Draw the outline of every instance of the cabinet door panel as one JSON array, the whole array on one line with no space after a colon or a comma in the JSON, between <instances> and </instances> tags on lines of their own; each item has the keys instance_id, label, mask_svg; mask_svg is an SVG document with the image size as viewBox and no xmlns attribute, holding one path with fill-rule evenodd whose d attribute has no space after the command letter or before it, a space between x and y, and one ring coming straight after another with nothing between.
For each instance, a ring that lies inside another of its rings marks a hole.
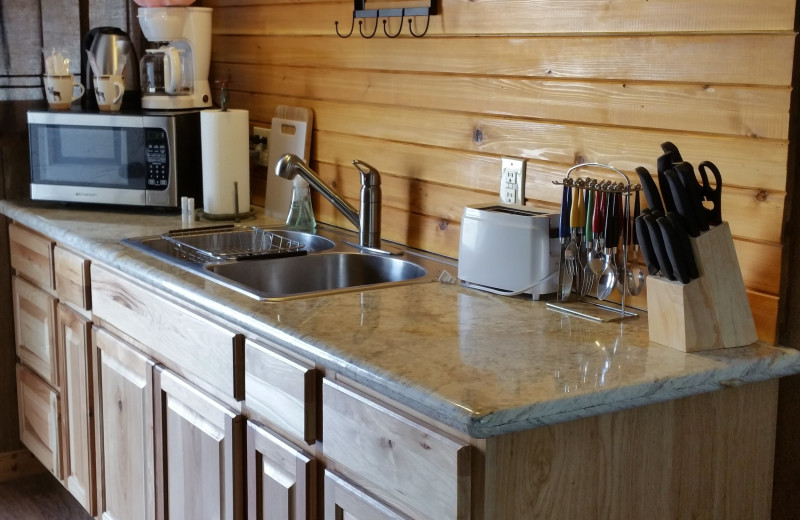
<instances>
[{"instance_id":1,"label":"cabinet door panel","mask_svg":"<svg viewBox=\"0 0 800 520\"><path fill-rule=\"evenodd\" d=\"M60 411L61 407L59 394L49 386L40 378L24 366L18 364L16 369L20 433L20 438L23 443L40 462L58 479L62 479L62 467L61 454L62 444Z\"/></svg>"},{"instance_id":2,"label":"cabinet door panel","mask_svg":"<svg viewBox=\"0 0 800 520\"><path fill-rule=\"evenodd\" d=\"M201 520L206 519L241 519L243 514L242 486L243 482L242 453L242 418L165 369L158 367L156 373L155 429L159 495L157 511L159 518L176 520L181 519Z\"/></svg>"},{"instance_id":3,"label":"cabinet door panel","mask_svg":"<svg viewBox=\"0 0 800 520\"><path fill-rule=\"evenodd\" d=\"M12 282L16 350L21 362L42 377L50 385L56 389L60 388L58 369L56 330L55 324L57 301L54 297L21 278L14 275Z\"/></svg>"},{"instance_id":4,"label":"cabinet door panel","mask_svg":"<svg viewBox=\"0 0 800 520\"><path fill-rule=\"evenodd\" d=\"M95 456L93 403L94 393L92 373L93 369L93 355L90 344L91 322L80 316L63 304L58 305L58 334L63 360L63 383L62 400L64 404L64 416L67 431L64 468L67 488L83 507L92 515L96 515L95 486Z\"/></svg>"},{"instance_id":5,"label":"cabinet door panel","mask_svg":"<svg viewBox=\"0 0 800 520\"><path fill-rule=\"evenodd\" d=\"M103 486L99 505L104 520L135 520L155 518L155 487L153 425L153 362L104 330L94 328L94 342L97 348L98 406L98 439L102 439L102 445L99 451L102 461L100 467L103 474Z\"/></svg>"},{"instance_id":6,"label":"cabinet door panel","mask_svg":"<svg viewBox=\"0 0 800 520\"><path fill-rule=\"evenodd\" d=\"M393 510L350 483L326 469L325 474L325 509L324 520L410 520L410 518Z\"/></svg>"},{"instance_id":7,"label":"cabinet door panel","mask_svg":"<svg viewBox=\"0 0 800 520\"><path fill-rule=\"evenodd\" d=\"M316 518L316 461L276 434L251 422L247 422L247 448L248 516L250 520L311 520Z\"/></svg>"},{"instance_id":8,"label":"cabinet door panel","mask_svg":"<svg viewBox=\"0 0 800 520\"><path fill-rule=\"evenodd\" d=\"M89 260L56 245L54 249L54 262L56 289L59 298L62 303L72 303L76 308L91 310Z\"/></svg>"},{"instance_id":9,"label":"cabinet door panel","mask_svg":"<svg viewBox=\"0 0 800 520\"><path fill-rule=\"evenodd\" d=\"M10 261L17 274L26 278L41 287L50 290L54 289L53 249L55 244L52 240L26 228L20 225L12 223L9 228Z\"/></svg>"}]
</instances>

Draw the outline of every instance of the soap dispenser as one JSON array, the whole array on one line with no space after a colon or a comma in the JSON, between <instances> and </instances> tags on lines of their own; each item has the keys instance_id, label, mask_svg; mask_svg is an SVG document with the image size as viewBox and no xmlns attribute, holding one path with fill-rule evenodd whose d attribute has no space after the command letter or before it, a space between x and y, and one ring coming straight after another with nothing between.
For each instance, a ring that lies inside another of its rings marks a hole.
<instances>
[{"instance_id":1,"label":"soap dispenser","mask_svg":"<svg viewBox=\"0 0 800 520\"><path fill-rule=\"evenodd\" d=\"M310 197L310 188L308 182L300 176L296 176L293 180L292 200L286 224L290 228L309 230L315 230L316 224Z\"/></svg>"}]
</instances>

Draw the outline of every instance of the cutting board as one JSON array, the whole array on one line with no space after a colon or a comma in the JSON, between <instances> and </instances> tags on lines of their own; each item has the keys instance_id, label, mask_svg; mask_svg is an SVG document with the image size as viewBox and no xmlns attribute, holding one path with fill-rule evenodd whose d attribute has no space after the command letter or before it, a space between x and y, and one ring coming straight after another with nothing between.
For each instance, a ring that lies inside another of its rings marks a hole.
<instances>
[{"instance_id":1,"label":"cutting board","mask_svg":"<svg viewBox=\"0 0 800 520\"><path fill-rule=\"evenodd\" d=\"M287 218L291 202L293 181L278 177L275 173L275 167L278 160L285 154L289 153L294 154L307 162L310 154L310 148L313 117L313 112L307 108L279 105L271 122L265 202L265 214L282 219Z\"/></svg>"}]
</instances>

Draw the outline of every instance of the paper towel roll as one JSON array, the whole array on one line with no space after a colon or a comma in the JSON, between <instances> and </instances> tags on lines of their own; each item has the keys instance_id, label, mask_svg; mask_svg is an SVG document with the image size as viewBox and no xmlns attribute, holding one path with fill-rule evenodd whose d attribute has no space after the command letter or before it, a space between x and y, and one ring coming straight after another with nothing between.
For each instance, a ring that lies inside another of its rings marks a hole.
<instances>
[{"instance_id":1,"label":"paper towel roll","mask_svg":"<svg viewBox=\"0 0 800 520\"><path fill-rule=\"evenodd\" d=\"M236 211L234 183L238 183L238 213L247 213L250 209L249 156L249 112L245 110L206 110L201 112L201 133L203 176L203 211L208 214L217 215L234 215Z\"/></svg>"}]
</instances>

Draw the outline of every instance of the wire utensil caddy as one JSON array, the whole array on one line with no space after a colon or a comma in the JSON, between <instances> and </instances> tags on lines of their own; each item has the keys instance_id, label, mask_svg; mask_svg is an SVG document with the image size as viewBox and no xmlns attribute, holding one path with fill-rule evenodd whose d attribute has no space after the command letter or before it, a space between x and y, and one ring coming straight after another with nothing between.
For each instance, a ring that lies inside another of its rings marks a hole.
<instances>
[{"instance_id":1,"label":"wire utensil caddy","mask_svg":"<svg viewBox=\"0 0 800 520\"><path fill-rule=\"evenodd\" d=\"M636 313L626 310L626 296L629 291L628 245L633 229L630 211L630 195L638 196L641 186L632 184L625 173L610 165L590 162L576 165L568 170L564 179L553 183L564 187L560 222L561 252L557 301L546 304L549 308L596 321L606 322L638 317ZM594 167L610 170L621 177L622 181L600 180L589 177L572 177L573 172L587 167ZM599 222L593 218L597 203L610 218ZM621 293L620 304L604 301L615 289ZM620 237L622 237L621 256L621 268L616 263L615 258ZM602 235L595 234L602 223ZM589 295L596 291L596 299Z\"/></svg>"}]
</instances>

